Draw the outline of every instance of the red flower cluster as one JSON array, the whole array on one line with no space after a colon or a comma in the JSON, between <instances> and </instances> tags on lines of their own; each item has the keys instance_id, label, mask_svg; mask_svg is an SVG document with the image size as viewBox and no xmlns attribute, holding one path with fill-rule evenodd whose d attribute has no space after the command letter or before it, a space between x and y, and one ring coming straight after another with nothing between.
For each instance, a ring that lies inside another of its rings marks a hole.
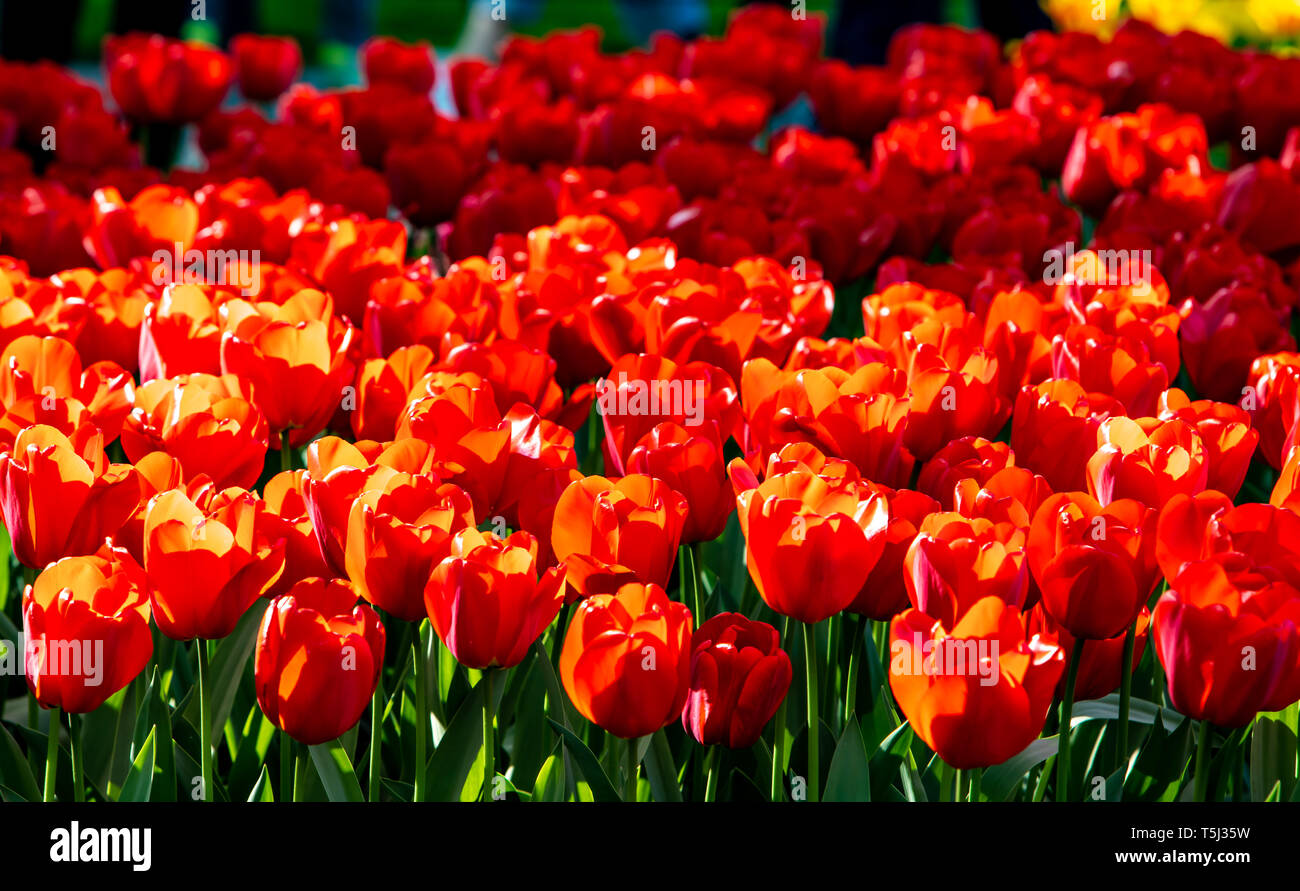
<instances>
[{"instance_id":1,"label":"red flower cluster","mask_svg":"<svg viewBox=\"0 0 1300 891\"><path fill-rule=\"evenodd\" d=\"M751 746L782 701L793 674L775 627L737 614L698 615L670 597L680 547L719 539L734 510L756 592L774 613L810 625L847 611L890 623L890 688L919 737L957 769L1001 763L1036 738L1074 650L1078 697L1107 695L1120 684L1126 637L1153 644L1180 712L1231 727L1300 699L1300 447L1300 354L1287 328L1300 282L1300 155L1295 92L1262 89L1299 64L1127 24L1110 44L1077 35L1031 34L1007 59L989 35L921 25L897 33L883 68L820 61L821 27L759 6L737 15L724 36L609 56L593 31L509 40L498 66L463 59L450 66L458 119L434 110L431 49L376 39L361 51L367 86L325 92L292 82L302 60L292 41L241 37L232 53L136 34L105 45L107 80L122 115L140 125L199 123L205 171L144 169L122 123L66 73L0 63L0 476L0 506L19 561L41 573L23 601L29 635L64 640L105 624L120 689L148 660L147 618L176 640L223 638L261 597L268 599L255 662L258 701L275 725L307 743L329 740L357 722L380 674L387 623L426 619L462 664L487 671L514 666L571 603L558 676L582 715L620 737L642 737L679 720L702 745ZM81 711L99 704L73 680L49 681L36 663L28 675L41 702ZM772 114L808 92L822 133L791 127L753 148ZM1231 173L1210 165L1209 145L1253 127ZM273 122L252 108L216 110L233 78L251 101L280 100ZM59 136L55 160L36 176L26 154L48 122ZM438 255L409 258L414 228L432 228ZM1263 464L1282 471L1268 505L1256 477ZM1098 219L1087 250L1077 206Z\"/></svg>"}]
</instances>

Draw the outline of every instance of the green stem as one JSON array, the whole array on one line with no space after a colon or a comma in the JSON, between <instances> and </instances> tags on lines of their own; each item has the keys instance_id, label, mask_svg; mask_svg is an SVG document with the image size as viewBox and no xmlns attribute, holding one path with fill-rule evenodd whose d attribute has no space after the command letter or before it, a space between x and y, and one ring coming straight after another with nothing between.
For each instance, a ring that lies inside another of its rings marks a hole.
<instances>
[{"instance_id":1,"label":"green stem","mask_svg":"<svg viewBox=\"0 0 1300 891\"><path fill-rule=\"evenodd\" d=\"M969 773L969 780L968 801L973 802L981 800L981 796L982 776L983 772L982 768L974 768Z\"/></svg>"},{"instance_id":2,"label":"green stem","mask_svg":"<svg viewBox=\"0 0 1300 891\"><path fill-rule=\"evenodd\" d=\"M770 784L770 801L775 802L784 800L783 784L784 780L784 759L783 755L786 720L787 697L783 697L779 705L773 723L772 766ZM784 616L782 620L781 641L788 641L790 619Z\"/></svg>"},{"instance_id":3,"label":"green stem","mask_svg":"<svg viewBox=\"0 0 1300 891\"><path fill-rule=\"evenodd\" d=\"M283 803L293 800L294 766L294 742L288 734L281 730L279 734L280 786L280 799Z\"/></svg>"},{"instance_id":4,"label":"green stem","mask_svg":"<svg viewBox=\"0 0 1300 891\"><path fill-rule=\"evenodd\" d=\"M819 724L816 631L815 624L803 623L807 696L807 724L808 780L808 801L818 802L819 770Z\"/></svg>"},{"instance_id":5,"label":"green stem","mask_svg":"<svg viewBox=\"0 0 1300 891\"><path fill-rule=\"evenodd\" d=\"M704 800L708 802L716 801L718 775L717 762L719 758L718 751L718 746L709 746L706 764L707 777Z\"/></svg>"},{"instance_id":6,"label":"green stem","mask_svg":"<svg viewBox=\"0 0 1300 891\"><path fill-rule=\"evenodd\" d=\"M699 611L695 615L695 627L699 627L705 620L705 612L708 608L707 599L705 592L705 561L703 561L703 541L694 541L690 547L690 562L695 569L695 597L699 602Z\"/></svg>"},{"instance_id":7,"label":"green stem","mask_svg":"<svg viewBox=\"0 0 1300 891\"><path fill-rule=\"evenodd\" d=\"M960 802L963 798L963 771L960 769L954 769L953 774L953 783L952 802Z\"/></svg>"},{"instance_id":8,"label":"green stem","mask_svg":"<svg viewBox=\"0 0 1300 891\"><path fill-rule=\"evenodd\" d=\"M84 753L82 745L82 723L80 715L68 713L69 724L71 759L74 788L74 801L82 803L85 799L84 766Z\"/></svg>"},{"instance_id":9,"label":"green stem","mask_svg":"<svg viewBox=\"0 0 1300 891\"><path fill-rule=\"evenodd\" d=\"M1199 802L1205 802L1207 798L1211 741L1210 724L1209 720L1201 720L1198 731L1197 750L1195 767L1193 800Z\"/></svg>"},{"instance_id":10,"label":"green stem","mask_svg":"<svg viewBox=\"0 0 1300 891\"><path fill-rule=\"evenodd\" d=\"M635 802L637 795L637 778L638 766L637 751L638 739L634 737L626 740L626 765L624 801Z\"/></svg>"},{"instance_id":11,"label":"green stem","mask_svg":"<svg viewBox=\"0 0 1300 891\"><path fill-rule=\"evenodd\" d=\"M416 753L414 788L414 801L421 802L426 800L427 791L426 768L427 764L426 753L428 725L428 699L427 682L428 668L423 640L424 623L421 623L420 630L413 645L413 664L412 668L415 680L415 699L417 723L416 730Z\"/></svg>"},{"instance_id":12,"label":"green stem","mask_svg":"<svg viewBox=\"0 0 1300 891\"><path fill-rule=\"evenodd\" d=\"M382 748L382 732L384 705L382 670L376 682L375 690L372 697L372 716L370 736L369 757L368 800L372 802L379 801L381 786Z\"/></svg>"},{"instance_id":13,"label":"green stem","mask_svg":"<svg viewBox=\"0 0 1300 891\"><path fill-rule=\"evenodd\" d=\"M775 802L782 801L784 797L783 788L783 752L786 718L786 701L783 696L772 724L773 728L772 764L771 769L770 794L770 801Z\"/></svg>"},{"instance_id":14,"label":"green stem","mask_svg":"<svg viewBox=\"0 0 1300 891\"><path fill-rule=\"evenodd\" d=\"M1061 706L1061 719L1058 734L1057 782L1056 801L1071 800L1069 780L1071 729L1071 716L1078 671L1085 639L1077 638L1069 659L1066 685Z\"/></svg>"},{"instance_id":15,"label":"green stem","mask_svg":"<svg viewBox=\"0 0 1300 891\"><path fill-rule=\"evenodd\" d=\"M282 472L291 470L293 466L292 453L290 445L290 428L285 428L281 433L280 464Z\"/></svg>"},{"instance_id":16,"label":"green stem","mask_svg":"<svg viewBox=\"0 0 1300 891\"><path fill-rule=\"evenodd\" d=\"M843 714L843 723L847 725L849 718L856 713L856 707L858 683L858 676L860 669L860 655L863 648L864 623L869 620L855 614L850 620L853 626L850 635L850 649Z\"/></svg>"},{"instance_id":17,"label":"green stem","mask_svg":"<svg viewBox=\"0 0 1300 891\"><path fill-rule=\"evenodd\" d=\"M213 801L213 750L211 738L212 708L210 692L207 688L207 678L210 673L206 640L200 638L195 641L198 657L198 680L200 703L200 740L202 801Z\"/></svg>"},{"instance_id":18,"label":"green stem","mask_svg":"<svg viewBox=\"0 0 1300 891\"><path fill-rule=\"evenodd\" d=\"M293 801L297 802L306 801L307 785L307 774L309 762L309 752L308 747L300 743L294 742L295 758Z\"/></svg>"},{"instance_id":19,"label":"green stem","mask_svg":"<svg viewBox=\"0 0 1300 891\"><path fill-rule=\"evenodd\" d=\"M888 620L874 622L873 640L885 678L889 675L890 660L888 651L889 645L890 624Z\"/></svg>"},{"instance_id":20,"label":"green stem","mask_svg":"<svg viewBox=\"0 0 1300 891\"><path fill-rule=\"evenodd\" d=\"M1128 761L1129 720L1131 697L1132 671L1135 652L1136 621L1126 630L1123 653L1118 720L1118 742L1119 768L1123 769Z\"/></svg>"},{"instance_id":21,"label":"green stem","mask_svg":"<svg viewBox=\"0 0 1300 891\"><path fill-rule=\"evenodd\" d=\"M494 708L493 687L497 669L489 667L483 670L482 680L484 701L482 725L483 750L484 754L484 782L481 800L487 801L494 800L495 759Z\"/></svg>"},{"instance_id":22,"label":"green stem","mask_svg":"<svg viewBox=\"0 0 1300 891\"><path fill-rule=\"evenodd\" d=\"M55 790L59 752L58 747L58 738L60 730L60 709L56 706L49 709L49 720L47 744L47 752L44 783L43 798L44 802L52 802L56 800Z\"/></svg>"},{"instance_id":23,"label":"green stem","mask_svg":"<svg viewBox=\"0 0 1300 891\"><path fill-rule=\"evenodd\" d=\"M681 545L679 549L679 570L680 600L690 608L694 622L694 626L698 628L702 621L702 608L700 602L699 582L696 567L695 554L689 545Z\"/></svg>"}]
</instances>

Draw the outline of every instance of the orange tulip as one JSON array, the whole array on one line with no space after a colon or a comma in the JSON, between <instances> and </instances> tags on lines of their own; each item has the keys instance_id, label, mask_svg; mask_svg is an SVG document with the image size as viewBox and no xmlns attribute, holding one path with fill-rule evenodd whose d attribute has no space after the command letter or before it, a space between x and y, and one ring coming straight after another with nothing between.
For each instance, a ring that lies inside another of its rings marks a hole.
<instances>
[{"instance_id":1,"label":"orange tulip","mask_svg":"<svg viewBox=\"0 0 1300 891\"><path fill-rule=\"evenodd\" d=\"M29 688L42 705L76 713L90 712L132 681L146 667L153 652L147 582L143 571L125 550L106 544L93 555L66 557L48 566L25 591L23 598L23 632L26 643L25 672Z\"/></svg>"},{"instance_id":2,"label":"orange tulip","mask_svg":"<svg viewBox=\"0 0 1300 891\"><path fill-rule=\"evenodd\" d=\"M670 600L659 585L634 583L622 586L615 594L595 594L582 601L569 624L559 662L559 674L567 694L582 715L615 736L629 739L648 735L681 718L690 680L692 617L687 606Z\"/></svg>"},{"instance_id":3,"label":"orange tulip","mask_svg":"<svg viewBox=\"0 0 1300 891\"><path fill-rule=\"evenodd\" d=\"M255 403L265 416L273 435L291 429L290 446L302 446L323 430L343 401L344 387L353 380L353 367L348 355L356 329L334 317L331 298L318 291L302 290L281 305L232 300L220 307L224 331L221 344L221 370L251 385Z\"/></svg>"},{"instance_id":4,"label":"orange tulip","mask_svg":"<svg viewBox=\"0 0 1300 891\"><path fill-rule=\"evenodd\" d=\"M219 639L228 636L251 605L270 590L284 570L284 540L269 541L261 518L266 506L254 494L233 487L217 493L210 485L192 498L178 489L162 493L150 499L145 518L145 567L151 586L151 603L159 631L176 640Z\"/></svg>"},{"instance_id":5,"label":"orange tulip","mask_svg":"<svg viewBox=\"0 0 1300 891\"><path fill-rule=\"evenodd\" d=\"M945 628L953 628L975 604L989 596L996 597L1013 607L1022 608L1029 602L1031 585L1025 550L1028 529L983 518L969 518L953 512L931 514L925 518L906 555L904 577L910 601L915 608L941 622Z\"/></svg>"},{"instance_id":6,"label":"orange tulip","mask_svg":"<svg viewBox=\"0 0 1300 891\"><path fill-rule=\"evenodd\" d=\"M1096 448L1096 429L1107 417L1124 414L1123 405L1108 395L1086 392L1081 385L1071 380L1046 380L1036 386L1021 388L1012 417L1010 444L1019 462L1044 476L1056 491L1082 490L1087 486L1086 465Z\"/></svg>"},{"instance_id":7,"label":"orange tulip","mask_svg":"<svg viewBox=\"0 0 1300 891\"><path fill-rule=\"evenodd\" d=\"M766 604L777 612L812 625L851 606L884 549L890 514L885 496L871 484L862 481L853 465L833 458L818 467L814 451L814 464L793 458L799 447L788 447L770 461L766 478L761 484L742 459L732 460L728 470L737 493L738 519L746 541L747 568Z\"/></svg>"},{"instance_id":8,"label":"orange tulip","mask_svg":"<svg viewBox=\"0 0 1300 891\"><path fill-rule=\"evenodd\" d=\"M1065 666L1065 654L1054 638L1043 633L1028 633L1019 609L992 595L976 601L949 632L943 623L913 608L891 622L890 687L911 727L946 763L959 770L995 766L1020 752L1040 734L1055 690Z\"/></svg>"},{"instance_id":9,"label":"orange tulip","mask_svg":"<svg viewBox=\"0 0 1300 891\"><path fill-rule=\"evenodd\" d=\"M139 360L141 379L145 381L186 372L220 373L221 330L217 307L214 302L215 290L211 286L192 284L174 284L166 287L159 302L146 307L140 335Z\"/></svg>"},{"instance_id":10,"label":"orange tulip","mask_svg":"<svg viewBox=\"0 0 1300 891\"><path fill-rule=\"evenodd\" d=\"M231 375L193 374L151 381L135 390L135 406L123 429L122 446L133 463L152 451L163 451L179 459L187 477L206 473L220 489L231 485L246 488L254 485L262 471L268 440L267 422L261 413L242 393L239 380Z\"/></svg>"},{"instance_id":11,"label":"orange tulip","mask_svg":"<svg viewBox=\"0 0 1300 891\"><path fill-rule=\"evenodd\" d=\"M901 486L907 484L913 465L913 456L904 446L909 403L906 375L884 363L867 363L851 373L834 367L783 372L765 358L747 362L742 375L742 397L753 445L758 451L755 459L760 462L790 442L809 442L826 454L852 461L866 478L884 485Z\"/></svg>"},{"instance_id":12,"label":"orange tulip","mask_svg":"<svg viewBox=\"0 0 1300 891\"><path fill-rule=\"evenodd\" d=\"M1103 506L1090 496L1077 492L1055 494L1042 503L1034 517L1028 540L1029 562L1042 594L1042 603L1049 616L1072 636L1101 641L1124 633L1145 606L1158 578L1155 556L1155 511L1132 499L1120 499Z\"/></svg>"},{"instance_id":13,"label":"orange tulip","mask_svg":"<svg viewBox=\"0 0 1300 891\"><path fill-rule=\"evenodd\" d=\"M966 435L995 436L1010 415L1010 404L1000 391L997 359L982 347L968 345L960 329L952 329L939 345L919 341L912 352L908 374L910 395L905 446L920 460L928 459L950 440Z\"/></svg>"},{"instance_id":14,"label":"orange tulip","mask_svg":"<svg viewBox=\"0 0 1300 891\"><path fill-rule=\"evenodd\" d=\"M1258 711L1283 709L1300 697L1300 631L1300 591L1286 582L1268 580L1228 554L1185 565L1154 609L1152 636L1167 679L1173 707L1191 718L1233 728L1247 724Z\"/></svg>"},{"instance_id":15,"label":"orange tulip","mask_svg":"<svg viewBox=\"0 0 1300 891\"><path fill-rule=\"evenodd\" d=\"M426 443L415 439L407 439L387 444L370 441L348 442L335 436L326 436L312 443L306 451L307 469L302 481L302 492L322 554L335 575L346 576L345 553L349 516L353 503L364 488L369 477L384 467L410 474L429 474L433 465L432 451Z\"/></svg>"},{"instance_id":16,"label":"orange tulip","mask_svg":"<svg viewBox=\"0 0 1300 891\"><path fill-rule=\"evenodd\" d=\"M357 600L357 594L346 581L312 578L299 581L287 593L272 600L260 625L255 651L254 672L258 704L271 722L302 744L317 745L339 737L357 723L371 700L382 666L387 633L374 610Z\"/></svg>"},{"instance_id":17,"label":"orange tulip","mask_svg":"<svg viewBox=\"0 0 1300 891\"><path fill-rule=\"evenodd\" d=\"M263 525L271 539L283 538L285 542L285 569L280 579L269 592L269 597L285 593L300 580L313 577L330 578L334 573L322 554L304 494L306 471L283 471L269 479L263 489L266 511L263 517Z\"/></svg>"},{"instance_id":18,"label":"orange tulip","mask_svg":"<svg viewBox=\"0 0 1300 891\"><path fill-rule=\"evenodd\" d=\"M135 470L130 465L109 463L104 451L104 435L91 425L77 429L71 438L48 426L38 425L20 431L11 450L0 454L0 508L18 561L38 569L62 557L93 554L107 537L115 536L134 512L140 500L140 484Z\"/></svg>"},{"instance_id":19,"label":"orange tulip","mask_svg":"<svg viewBox=\"0 0 1300 891\"><path fill-rule=\"evenodd\" d=\"M643 582L666 585L670 577L688 512L687 500L662 481L638 473L613 481L601 476L592 476L571 482L557 501L553 522L552 543L555 558L567 564L580 563L582 558L590 558L605 564L615 564L631 571Z\"/></svg>"},{"instance_id":20,"label":"orange tulip","mask_svg":"<svg viewBox=\"0 0 1300 891\"><path fill-rule=\"evenodd\" d=\"M1240 489L1259 440L1259 433L1252 429L1250 415L1238 405L1204 400L1190 401L1181 390L1171 389L1161 396L1160 419L1178 418L1192 425L1203 442L1208 467L1206 487L1220 491L1234 498Z\"/></svg>"},{"instance_id":21,"label":"orange tulip","mask_svg":"<svg viewBox=\"0 0 1300 891\"><path fill-rule=\"evenodd\" d=\"M84 367L75 347L68 341L55 337L23 336L11 342L0 356L0 399L7 416L3 425L15 431L30 424L18 423L17 418L25 418L33 422L43 422L43 416L79 418L83 410L104 433L105 443L116 439L126 416L130 411L134 388L131 375L115 363L106 360Z\"/></svg>"},{"instance_id":22,"label":"orange tulip","mask_svg":"<svg viewBox=\"0 0 1300 891\"><path fill-rule=\"evenodd\" d=\"M425 606L434 629L459 662L471 668L512 667L522 661L531 645L554 620L563 601L564 568L552 567L538 576L536 563L537 542L529 533L521 531L502 539L472 528L459 531L451 542L449 556L435 567L424 589Z\"/></svg>"},{"instance_id":23,"label":"orange tulip","mask_svg":"<svg viewBox=\"0 0 1300 891\"><path fill-rule=\"evenodd\" d=\"M628 461L628 473L642 474L663 480L686 499L689 509L682 535L683 543L710 541L721 535L735 506L734 496L725 473L722 445L707 434L693 435L686 429L670 422L666 422L655 427L632 451Z\"/></svg>"},{"instance_id":24,"label":"orange tulip","mask_svg":"<svg viewBox=\"0 0 1300 891\"><path fill-rule=\"evenodd\" d=\"M433 569L449 554L454 533L475 526L473 507L468 495L460 488L431 475L405 473L380 464L367 477L348 514L344 563L347 574L363 598L404 621L415 621L427 615L422 594Z\"/></svg>"},{"instance_id":25,"label":"orange tulip","mask_svg":"<svg viewBox=\"0 0 1300 891\"><path fill-rule=\"evenodd\" d=\"M955 484L967 479L975 480L978 488L1000 470L1015 465L1016 457L1007 444L973 436L967 436L949 442L923 464L917 482L917 489L937 499L945 510L952 510Z\"/></svg>"},{"instance_id":26,"label":"orange tulip","mask_svg":"<svg viewBox=\"0 0 1300 891\"><path fill-rule=\"evenodd\" d=\"M1228 497L1211 489L1193 497L1176 495L1160 509L1156 530L1155 556L1162 572L1171 585L1186 565L1224 555L1233 555L1251 562L1253 571L1271 579L1282 579L1300 588L1300 516L1287 509L1265 504L1251 503L1234 506Z\"/></svg>"},{"instance_id":27,"label":"orange tulip","mask_svg":"<svg viewBox=\"0 0 1300 891\"><path fill-rule=\"evenodd\" d=\"M618 360L597 387L597 401L606 436L603 444L606 467L616 474L624 472L632 450L658 423L673 422L694 433L707 431L723 444L736 433L742 415L733 378L720 368L703 362L677 363L659 356L628 354Z\"/></svg>"},{"instance_id":28,"label":"orange tulip","mask_svg":"<svg viewBox=\"0 0 1300 891\"><path fill-rule=\"evenodd\" d=\"M1165 421L1149 417L1138 421L1125 417L1113 417L1102 423L1097 430L1097 449L1088 462L1088 491L1104 505L1121 498L1133 498L1149 506L1160 506L1176 494L1195 494L1207 488L1209 469L1205 447L1195 427L1178 418Z\"/></svg>"}]
</instances>

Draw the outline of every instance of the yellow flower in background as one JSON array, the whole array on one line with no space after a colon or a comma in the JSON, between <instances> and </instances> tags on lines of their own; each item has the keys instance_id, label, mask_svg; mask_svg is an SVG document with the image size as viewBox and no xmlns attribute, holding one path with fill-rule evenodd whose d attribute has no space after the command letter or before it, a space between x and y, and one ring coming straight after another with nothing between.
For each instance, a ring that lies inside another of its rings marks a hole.
<instances>
[{"instance_id":1,"label":"yellow flower in background","mask_svg":"<svg viewBox=\"0 0 1300 891\"><path fill-rule=\"evenodd\" d=\"M1300 0L1041 0L1043 8L1060 29L1090 32L1106 38L1112 35L1126 17L1136 17L1167 33L1191 30L1214 37L1226 43L1242 40L1251 43L1266 43L1292 40L1300 35Z\"/></svg>"},{"instance_id":2,"label":"yellow flower in background","mask_svg":"<svg viewBox=\"0 0 1300 891\"><path fill-rule=\"evenodd\" d=\"M1247 4L1250 16L1258 26L1262 33L1283 38L1294 38L1300 35L1300 0L1250 0Z\"/></svg>"},{"instance_id":3,"label":"yellow flower in background","mask_svg":"<svg viewBox=\"0 0 1300 891\"><path fill-rule=\"evenodd\" d=\"M1101 37L1110 37L1122 21L1121 8L1121 0L1042 0L1041 5L1057 25L1059 30L1093 33Z\"/></svg>"}]
</instances>

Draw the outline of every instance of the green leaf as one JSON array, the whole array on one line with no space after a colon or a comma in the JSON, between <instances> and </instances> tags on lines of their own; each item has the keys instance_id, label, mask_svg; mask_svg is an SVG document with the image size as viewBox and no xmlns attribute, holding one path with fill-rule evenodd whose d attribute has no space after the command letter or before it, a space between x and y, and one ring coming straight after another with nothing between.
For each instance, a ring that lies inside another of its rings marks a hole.
<instances>
[{"instance_id":1,"label":"green leaf","mask_svg":"<svg viewBox=\"0 0 1300 891\"><path fill-rule=\"evenodd\" d=\"M564 759L553 753L545 761L536 778L530 800L544 802L559 802L565 800L565 784Z\"/></svg>"},{"instance_id":2,"label":"green leaf","mask_svg":"<svg viewBox=\"0 0 1300 891\"><path fill-rule=\"evenodd\" d=\"M276 727L262 712L259 706L254 705L251 710L229 775L228 783L231 797L235 798L242 794L245 789L251 790L255 784L258 770L264 763L275 735ZM258 729L253 732L254 725Z\"/></svg>"},{"instance_id":3,"label":"green leaf","mask_svg":"<svg viewBox=\"0 0 1300 891\"><path fill-rule=\"evenodd\" d=\"M131 770L118 798L119 801L134 802L143 802L149 800L154 780L155 766L155 737L156 727L149 734L143 746L134 759Z\"/></svg>"},{"instance_id":4,"label":"green leaf","mask_svg":"<svg viewBox=\"0 0 1300 891\"><path fill-rule=\"evenodd\" d=\"M41 790L29 765L11 734L0 723L0 785L4 785L24 800L34 802L43 800Z\"/></svg>"},{"instance_id":5,"label":"green leaf","mask_svg":"<svg viewBox=\"0 0 1300 891\"><path fill-rule=\"evenodd\" d=\"M1156 716L1159 715L1166 731L1174 731L1185 717L1174 710L1163 708L1147 700L1131 698L1129 717L1131 722L1149 725L1155 723ZM1117 720L1119 716L1119 694L1111 694L1100 699L1077 702L1073 705L1072 724L1087 719Z\"/></svg>"},{"instance_id":6,"label":"green leaf","mask_svg":"<svg viewBox=\"0 0 1300 891\"><path fill-rule=\"evenodd\" d=\"M612 802L621 800L609 779L601 768L595 756L585 744L571 731L548 717L549 723L559 735L589 787L592 799L599 802Z\"/></svg>"},{"instance_id":7,"label":"green leaf","mask_svg":"<svg viewBox=\"0 0 1300 891\"><path fill-rule=\"evenodd\" d=\"M829 802L841 802L852 801L865 802L871 800L871 771L863 738L856 717L851 715L848 720L832 757L823 800Z\"/></svg>"},{"instance_id":8,"label":"green leaf","mask_svg":"<svg viewBox=\"0 0 1300 891\"><path fill-rule=\"evenodd\" d=\"M345 801L360 802L365 800L351 762L340 741L336 739L327 743L310 746L311 756L330 801Z\"/></svg>"},{"instance_id":9,"label":"green leaf","mask_svg":"<svg viewBox=\"0 0 1300 891\"><path fill-rule=\"evenodd\" d=\"M439 742L428 765L428 775L430 779L428 801L459 801L468 776L481 752L482 746L483 694L477 686L461 705Z\"/></svg>"},{"instance_id":10,"label":"green leaf","mask_svg":"<svg viewBox=\"0 0 1300 891\"><path fill-rule=\"evenodd\" d=\"M1139 801L1172 800L1176 797L1191 757L1193 736L1193 721L1186 717L1173 733L1166 733L1162 721L1153 722L1151 732L1133 764L1126 779L1123 793L1124 801Z\"/></svg>"},{"instance_id":11,"label":"green leaf","mask_svg":"<svg viewBox=\"0 0 1300 891\"><path fill-rule=\"evenodd\" d=\"M1034 768L1056 754L1059 747L1059 738L1055 735L1033 741L1021 752L999 765L985 769L981 784L981 790L989 801L1004 801L1011 800L1024 777Z\"/></svg>"},{"instance_id":12,"label":"green leaf","mask_svg":"<svg viewBox=\"0 0 1300 891\"><path fill-rule=\"evenodd\" d=\"M1275 786L1280 786L1277 801L1289 800L1296 789L1300 787L1297 783L1297 719L1300 714L1300 703L1294 703L1280 712L1262 713L1257 717L1252 731L1250 769L1252 800L1267 800Z\"/></svg>"},{"instance_id":13,"label":"green leaf","mask_svg":"<svg viewBox=\"0 0 1300 891\"><path fill-rule=\"evenodd\" d=\"M261 772L248 797L247 802L273 802L274 798L270 776L266 766L263 764Z\"/></svg>"},{"instance_id":14,"label":"green leaf","mask_svg":"<svg viewBox=\"0 0 1300 891\"><path fill-rule=\"evenodd\" d=\"M411 802L413 799L413 786L412 784L386 778L381 778L381 785L397 800L403 802Z\"/></svg>"},{"instance_id":15,"label":"green leaf","mask_svg":"<svg viewBox=\"0 0 1300 891\"><path fill-rule=\"evenodd\" d=\"M908 775L908 781L912 779L910 772L910 766L904 763L913 740L913 733L909 724L903 722L881 741L874 755L869 758L872 797L877 800L893 799L897 794L893 788L893 782L900 777L900 771ZM916 784L909 784L913 793L912 797L898 796L899 800L915 800L915 791L920 785L918 776Z\"/></svg>"},{"instance_id":16,"label":"green leaf","mask_svg":"<svg viewBox=\"0 0 1300 891\"><path fill-rule=\"evenodd\" d=\"M211 682L205 691L212 699L212 716L211 739L218 740L224 735L223 729L229 716L237 691L255 644L257 632L264 613L259 607L260 602L246 612L230 635L218 643L210 665L211 671ZM193 727L198 727L200 720L200 698L196 694L186 698L185 715ZM195 646L205 645L205 641L195 640Z\"/></svg>"},{"instance_id":17,"label":"green leaf","mask_svg":"<svg viewBox=\"0 0 1300 891\"><path fill-rule=\"evenodd\" d=\"M140 677L117 692L98 708L82 717L82 737L85 760L84 769L87 780L97 787L106 791L110 798L119 790L129 771L134 753L130 748L136 713L136 702L145 684L143 672Z\"/></svg>"},{"instance_id":18,"label":"green leaf","mask_svg":"<svg viewBox=\"0 0 1300 891\"><path fill-rule=\"evenodd\" d=\"M519 691L519 699L515 706L514 719L509 725L502 724L502 742L510 757L512 782L529 788L535 784L535 778L547 755L547 746L552 740L545 723L546 678L540 662L549 661L538 655L534 648L531 660L524 666L527 670Z\"/></svg>"},{"instance_id":19,"label":"green leaf","mask_svg":"<svg viewBox=\"0 0 1300 891\"><path fill-rule=\"evenodd\" d=\"M645 754L644 762L647 778L650 784L654 800L662 802L682 802L682 797L676 769L664 730L662 728L654 733Z\"/></svg>"},{"instance_id":20,"label":"green leaf","mask_svg":"<svg viewBox=\"0 0 1300 891\"><path fill-rule=\"evenodd\" d=\"M156 727L154 763L158 777L152 800L163 801L176 801L176 781L174 747L169 709L161 698L161 675L156 665L136 716L131 753L132 760L142 751L147 739L153 735Z\"/></svg>"}]
</instances>

